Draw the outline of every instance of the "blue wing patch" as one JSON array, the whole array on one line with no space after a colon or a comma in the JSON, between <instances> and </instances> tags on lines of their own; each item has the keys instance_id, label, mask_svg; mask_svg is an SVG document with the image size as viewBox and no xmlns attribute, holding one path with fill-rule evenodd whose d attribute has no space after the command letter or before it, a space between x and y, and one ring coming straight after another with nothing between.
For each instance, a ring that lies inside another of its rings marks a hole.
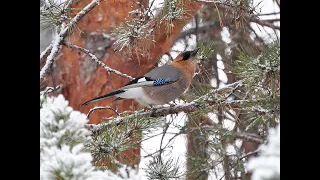
<instances>
[{"instance_id":1,"label":"blue wing patch","mask_svg":"<svg viewBox=\"0 0 320 180\"><path fill-rule=\"evenodd\" d=\"M159 86L172 83L176 81L176 80L169 78L167 79L158 79L154 80L154 84L153 82L154 86Z\"/></svg>"}]
</instances>

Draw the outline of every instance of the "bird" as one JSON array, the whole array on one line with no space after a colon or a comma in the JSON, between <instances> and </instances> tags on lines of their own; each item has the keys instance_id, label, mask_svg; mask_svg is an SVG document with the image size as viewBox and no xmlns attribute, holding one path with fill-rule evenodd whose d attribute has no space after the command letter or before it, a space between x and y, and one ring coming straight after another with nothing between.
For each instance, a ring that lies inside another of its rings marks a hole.
<instances>
[{"instance_id":1,"label":"bird","mask_svg":"<svg viewBox=\"0 0 320 180\"><path fill-rule=\"evenodd\" d=\"M143 76L138 77L134 79L122 87L104 95L96 97L82 104L83 107L91 103L110 98L117 97L114 101L125 99L134 99L142 105L148 106L169 104L169 102L173 101L182 95L189 87L193 78L195 75L197 67L197 54L200 48L195 49L190 51L185 51L181 53L173 60L171 64L167 64L153 69L147 73Z\"/></svg>"}]
</instances>

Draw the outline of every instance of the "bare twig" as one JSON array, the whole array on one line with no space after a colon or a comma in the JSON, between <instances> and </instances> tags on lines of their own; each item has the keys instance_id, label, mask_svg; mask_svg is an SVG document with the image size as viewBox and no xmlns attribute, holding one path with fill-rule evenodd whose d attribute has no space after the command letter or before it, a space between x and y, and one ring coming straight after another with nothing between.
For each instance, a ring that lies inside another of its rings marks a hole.
<instances>
[{"instance_id":1,"label":"bare twig","mask_svg":"<svg viewBox=\"0 0 320 180\"><path fill-rule=\"evenodd\" d=\"M63 44L70 48L79 50L80 51L86 54L94 60L97 64L101 66L106 70L109 72L112 72L120 76L127 78L131 80L135 79L134 78L126 74L120 72L109 67L99 60L98 59L97 57L88 50L84 48L78 46L70 43L66 43L66 42Z\"/></svg>"},{"instance_id":2,"label":"bare twig","mask_svg":"<svg viewBox=\"0 0 320 180\"><path fill-rule=\"evenodd\" d=\"M276 15L281 13L279 12L273 12L271 13L258 14L255 16L263 16Z\"/></svg>"},{"instance_id":3,"label":"bare twig","mask_svg":"<svg viewBox=\"0 0 320 180\"><path fill-rule=\"evenodd\" d=\"M275 0L277 4L279 7L280 9L280 0Z\"/></svg>"},{"instance_id":4,"label":"bare twig","mask_svg":"<svg viewBox=\"0 0 320 180\"><path fill-rule=\"evenodd\" d=\"M41 83L44 79L45 74L48 72L49 68L53 62L53 61L57 54L60 49L60 45L61 45L65 38L68 34L69 29L73 27L74 25L80 21L80 19L93 9L96 5L98 5L101 0L94 0L90 3L79 12L69 23L66 27L62 24L60 33L56 35L54 39L52 44L52 48L51 52L47 58L46 63L40 72L40 81Z\"/></svg>"},{"instance_id":5,"label":"bare twig","mask_svg":"<svg viewBox=\"0 0 320 180\"><path fill-rule=\"evenodd\" d=\"M151 11L151 9L155 1L156 0L153 0L150 5L146 13L145 14L146 17L150 11L151 15L152 14Z\"/></svg>"},{"instance_id":6,"label":"bare twig","mask_svg":"<svg viewBox=\"0 0 320 180\"><path fill-rule=\"evenodd\" d=\"M160 144L159 155L158 155L160 160L161 166L163 164L161 156L163 151L162 146L163 141L164 137L165 136L168 129L170 125L170 123L166 123L164 129L163 128L163 133Z\"/></svg>"},{"instance_id":7,"label":"bare twig","mask_svg":"<svg viewBox=\"0 0 320 180\"><path fill-rule=\"evenodd\" d=\"M106 71L108 72L108 75L110 82L112 90L113 92L115 89L113 84L112 77L110 71ZM116 109L115 110L117 113L118 111L118 101L114 101Z\"/></svg>"},{"instance_id":8,"label":"bare twig","mask_svg":"<svg viewBox=\"0 0 320 180\"><path fill-rule=\"evenodd\" d=\"M196 43L196 47L198 47L199 40L198 31L200 19L199 14L197 13L194 18L195 18L195 29Z\"/></svg>"},{"instance_id":9,"label":"bare twig","mask_svg":"<svg viewBox=\"0 0 320 180\"><path fill-rule=\"evenodd\" d=\"M191 28L182 32L181 33L176 39L177 40L182 39L180 38L185 38L185 37L190 35L193 34L197 33L197 34L201 33L205 33L208 30L215 28L221 28L219 24L219 22L210 22L212 23L208 24L198 27L196 31L196 28Z\"/></svg>"},{"instance_id":10,"label":"bare twig","mask_svg":"<svg viewBox=\"0 0 320 180\"><path fill-rule=\"evenodd\" d=\"M263 20L253 17L251 17L250 20L250 22L253 22L258 24L262 26L266 26L271 28L274 29L280 30L280 27L273 24L274 21L280 21L280 19L270 20Z\"/></svg>"},{"instance_id":11,"label":"bare twig","mask_svg":"<svg viewBox=\"0 0 320 180\"><path fill-rule=\"evenodd\" d=\"M97 110L108 109L113 111L117 116L118 118L120 116L118 112L109 106L98 106L96 107L95 107L91 109L90 110L87 115L87 119L89 119L89 117L93 111Z\"/></svg>"},{"instance_id":12,"label":"bare twig","mask_svg":"<svg viewBox=\"0 0 320 180\"><path fill-rule=\"evenodd\" d=\"M206 129L208 131L217 131L231 133L229 134L239 139L246 140L244 141L249 141L253 142L260 143L260 144L265 142L266 141L259 136L255 134L251 133L244 132L238 131L234 132L229 130L225 128L222 128L222 126L216 123L212 123L215 125L211 126L203 126L202 128Z\"/></svg>"},{"instance_id":13,"label":"bare twig","mask_svg":"<svg viewBox=\"0 0 320 180\"><path fill-rule=\"evenodd\" d=\"M240 139L242 139L248 141L259 143L262 144L260 143L264 143L264 140L256 135L251 133L241 132L236 132L236 137Z\"/></svg>"}]
</instances>

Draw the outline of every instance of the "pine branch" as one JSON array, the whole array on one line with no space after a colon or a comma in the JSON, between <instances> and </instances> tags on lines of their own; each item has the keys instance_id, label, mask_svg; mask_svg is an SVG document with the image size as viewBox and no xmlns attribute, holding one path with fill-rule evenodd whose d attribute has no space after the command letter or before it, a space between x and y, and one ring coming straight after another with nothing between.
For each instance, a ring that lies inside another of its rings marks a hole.
<instances>
[{"instance_id":1,"label":"pine branch","mask_svg":"<svg viewBox=\"0 0 320 180\"><path fill-rule=\"evenodd\" d=\"M62 24L60 33L56 35L54 39L52 44L52 48L51 52L47 58L46 63L40 72L40 81L41 83L44 79L45 74L48 73L49 69L49 68L53 63L55 57L60 49L60 46L66 37L70 28L72 28L75 24L79 22L82 17L83 17L89 12L97 5L98 5L101 0L94 0L90 3L79 12L69 23L66 27L64 26L66 25Z\"/></svg>"},{"instance_id":2,"label":"pine branch","mask_svg":"<svg viewBox=\"0 0 320 180\"><path fill-rule=\"evenodd\" d=\"M126 74L120 72L109 67L99 60L98 59L97 57L88 50L84 48L78 46L70 43L64 42L63 44L67 46L69 48L76 49L86 54L99 65L103 67L103 68L109 72L112 72L120 76L127 78L131 80L135 79L134 78Z\"/></svg>"}]
</instances>

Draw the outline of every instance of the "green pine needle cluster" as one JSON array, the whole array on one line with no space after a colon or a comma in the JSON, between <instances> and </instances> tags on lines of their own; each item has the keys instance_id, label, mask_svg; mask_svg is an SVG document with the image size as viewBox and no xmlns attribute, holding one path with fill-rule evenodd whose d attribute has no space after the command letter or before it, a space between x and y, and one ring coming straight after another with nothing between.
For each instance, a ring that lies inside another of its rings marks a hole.
<instances>
[{"instance_id":1,"label":"green pine needle cluster","mask_svg":"<svg viewBox=\"0 0 320 180\"><path fill-rule=\"evenodd\" d=\"M71 9L66 7L67 3L63 2L62 3L58 3L53 0L48 0L48 3L49 5L44 4L40 9L40 26L40 30L44 30L51 29L57 26L59 26L64 22L68 22L72 19L71 18L69 13Z\"/></svg>"},{"instance_id":2,"label":"green pine needle cluster","mask_svg":"<svg viewBox=\"0 0 320 180\"><path fill-rule=\"evenodd\" d=\"M178 179L182 174L178 165L179 159L175 160L172 157L162 158L158 156L155 156L149 163L147 166L149 168L145 169L145 170L147 174L147 178L150 179L165 180L174 179Z\"/></svg>"},{"instance_id":3,"label":"green pine needle cluster","mask_svg":"<svg viewBox=\"0 0 320 180\"><path fill-rule=\"evenodd\" d=\"M184 9L184 5L185 1L175 0L165 0L164 5L162 12L162 17L161 15L160 23L165 22L166 26L166 31L167 35L170 35L174 27L173 22L174 19L182 20L187 13L188 12Z\"/></svg>"},{"instance_id":4,"label":"green pine needle cluster","mask_svg":"<svg viewBox=\"0 0 320 180\"><path fill-rule=\"evenodd\" d=\"M257 55L251 55L245 52L240 52L238 58L239 58L235 63L233 71L237 76L241 78L246 79L246 85L245 87L248 91L246 99L247 101L241 104L239 109L243 110L247 113L248 119L248 124L247 129L258 126L263 124L266 126L273 126L279 121L280 115L280 42L277 40L269 44L261 54Z\"/></svg>"},{"instance_id":5,"label":"green pine needle cluster","mask_svg":"<svg viewBox=\"0 0 320 180\"><path fill-rule=\"evenodd\" d=\"M154 41L153 32L153 28L150 29L151 25L151 22L146 23L139 18L130 18L130 20L126 20L113 30L112 35L114 35L118 37L114 47L116 51L121 51L125 48L128 48L130 53L133 47L134 49L137 53L142 54L149 51L150 46L141 45L144 40L148 42L152 42Z\"/></svg>"},{"instance_id":6,"label":"green pine needle cluster","mask_svg":"<svg viewBox=\"0 0 320 180\"><path fill-rule=\"evenodd\" d=\"M149 139L148 134L153 131L161 125L163 119L141 116L137 116L126 120L124 124L118 125L115 123L101 123L101 130L93 135L93 139L92 143L88 145L88 148L91 149L92 154L96 161L103 161L108 160L112 162L116 162L116 159L123 155L122 153L126 151L135 147L139 147L140 143L145 140ZM131 157L124 157L127 158Z\"/></svg>"}]
</instances>

